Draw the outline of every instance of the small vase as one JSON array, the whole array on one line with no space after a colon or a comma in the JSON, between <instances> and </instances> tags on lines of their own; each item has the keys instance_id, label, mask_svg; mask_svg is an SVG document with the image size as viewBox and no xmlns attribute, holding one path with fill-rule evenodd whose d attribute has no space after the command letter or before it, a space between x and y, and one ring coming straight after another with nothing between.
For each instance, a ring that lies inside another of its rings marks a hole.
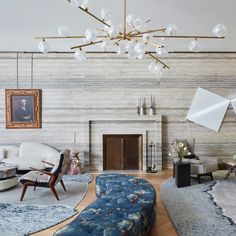
<instances>
[{"instance_id":1,"label":"small vase","mask_svg":"<svg viewBox=\"0 0 236 236\"><path fill-rule=\"evenodd\" d=\"M149 115L153 115L153 108L151 106L149 109Z\"/></svg>"},{"instance_id":2,"label":"small vase","mask_svg":"<svg viewBox=\"0 0 236 236\"><path fill-rule=\"evenodd\" d=\"M181 162L182 162L183 158L182 156L178 156L178 161Z\"/></svg>"},{"instance_id":3,"label":"small vase","mask_svg":"<svg viewBox=\"0 0 236 236\"><path fill-rule=\"evenodd\" d=\"M137 114L140 115L140 108L141 107L137 106Z\"/></svg>"},{"instance_id":4,"label":"small vase","mask_svg":"<svg viewBox=\"0 0 236 236\"><path fill-rule=\"evenodd\" d=\"M144 109L142 105L140 108L140 114L141 116L144 115Z\"/></svg>"}]
</instances>

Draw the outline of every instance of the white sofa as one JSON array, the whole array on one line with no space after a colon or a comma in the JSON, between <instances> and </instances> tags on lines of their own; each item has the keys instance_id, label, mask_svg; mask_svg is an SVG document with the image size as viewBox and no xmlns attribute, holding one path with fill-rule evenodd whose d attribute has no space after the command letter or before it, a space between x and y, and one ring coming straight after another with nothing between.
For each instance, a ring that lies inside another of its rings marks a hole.
<instances>
[{"instance_id":1,"label":"white sofa","mask_svg":"<svg viewBox=\"0 0 236 236\"><path fill-rule=\"evenodd\" d=\"M60 152L55 149L44 144L39 143L27 142L23 142L19 147L15 146L0 146L0 161L2 162L9 163L13 163L19 165L18 170L29 170L29 167L33 167L41 169L44 169L49 166L45 165L47 164L42 163L42 160L47 161L52 163L56 163L60 156Z\"/></svg>"}]
</instances>

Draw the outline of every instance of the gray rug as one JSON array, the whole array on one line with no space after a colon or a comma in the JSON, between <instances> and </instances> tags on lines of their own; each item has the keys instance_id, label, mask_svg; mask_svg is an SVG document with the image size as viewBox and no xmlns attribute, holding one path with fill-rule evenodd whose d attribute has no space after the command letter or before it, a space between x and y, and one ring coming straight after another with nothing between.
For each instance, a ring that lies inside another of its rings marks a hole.
<instances>
[{"instance_id":1,"label":"gray rug","mask_svg":"<svg viewBox=\"0 0 236 236\"><path fill-rule=\"evenodd\" d=\"M10 204L6 204L0 203L0 236L22 236L34 233L42 230L62 222L71 217L77 213L73 208L62 206L47 206L49 207L31 205L27 206L19 206Z\"/></svg>"},{"instance_id":2,"label":"gray rug","mask_svg":"<svg viewBox=\"0 0 236 236\"><path fill-rule=\"evenodd\" d=\"M80 183L72 181L64 181L67 191L65 192L60 184L57 184L55 188L58 194L60 201L57 200L49 188L36 188L35 192L32 187L28 187L24 197L23 201L20 201L20 197L22 192L22 185L19 183L14 187L10 189L0 192L0 203L6 203L18 205L32 205L49 206L62 205L71 207L75 207L84 197L87 191L88 185L87 183Z\"/></svg>"},{"instance_id":3,"label":"gray rug","mask_svg":"<svg viewBox=\"0 0 236 236\"><path fill-rule=\"evenodd\" d=\"M167 180L161 186L161 194L162 200L175 227L177 231L180 236L194 236L198 235L205 236L236 236L236 226L230 219L223 215L222 210L219 206L215 204L213 200L211 195L207 193L214 186L216 182L214 181L209 181L202 184L195 184L191 186L183 188L177 188L175 185L175 181L172 177Z\"/></svg>"},{"instance_id":4,"label":"gray rug","mask_svg":"<svg viewBox=\"0 0 236 236\"><path fill-rule=\"evenodd\" d=\"M91 175L88 173L83 173L85 174L77 175L70 176L68 175L64 175L63 178L64 181L74 181L80 183L88 183L92 182L93 178L92 175Z\"/></svg>"},{"instance_id":5,"label":"gray rug","mask_svg":"<svg viewBox=\"0 0 236 236\"><path fill-rule=\"evenodd\" d=\"M76 176L65 176L64 181L67 189L66 193L58 183L56 188L60 199L60 201L55 200L49 188L38 188L34 192L32 187L27 190L23 203L19 199L22 189L22 185L19 185L6 191L0 192L0 236L21 236L31 234L53 226L62 222L76 214L78 212L72 208L81 201L87 192L88 183L92 181L92 175L86 174Z\"/></svg>"}]
</instances>

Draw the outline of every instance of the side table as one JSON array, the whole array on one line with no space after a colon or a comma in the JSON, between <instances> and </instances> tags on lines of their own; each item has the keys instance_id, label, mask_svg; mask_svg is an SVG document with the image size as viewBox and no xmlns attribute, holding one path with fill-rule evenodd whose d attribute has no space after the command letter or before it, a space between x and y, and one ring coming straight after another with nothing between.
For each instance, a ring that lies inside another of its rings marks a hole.
<instances>
[{"instance_id":1,"label":"side table","mask_svg":"<svg viewBox=\"0 0 236 236\"><path fill-rule=\"evenodd\" d=\"M179 162L179 161L175 163L175 179L176 185L179 189L179 187L183 187L190 186L191 184L191 163L189 162Z\"/></svg>"},{"instance_id":2,"label":"side table","mask_svg":"<svg viewBox=\"0 0 236 236\"><path fill-rule=\"evenodd\" d=\"M18 181L18 179L15 175L18 165L12 164L8 164L1 162L0 163L0 191L5 190L14 186L17 185Z\"/></svg>"}]
</instances>

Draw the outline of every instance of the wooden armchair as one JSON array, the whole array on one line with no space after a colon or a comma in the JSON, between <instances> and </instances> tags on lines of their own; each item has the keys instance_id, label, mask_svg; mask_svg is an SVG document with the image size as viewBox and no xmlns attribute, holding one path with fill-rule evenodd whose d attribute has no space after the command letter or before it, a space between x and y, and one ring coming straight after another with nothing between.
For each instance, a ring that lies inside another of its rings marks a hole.
<instances>
[{"instance_id":1,"label":"wooden armchair","mask_svg":"<svg viewBox=\"0 0 236 236\"><path fill-rule=\"evenodd\" d=\"M29 186L33 186L35 191L37 186L38 187L43 187L50 188L57 200L59 200L58 194L57 193L55 189L55 186L59 181L62 186L65 192L67 190L66 189L62 179L62 177L69 166L71 162L70 157L70 150L66 150L60 153L60 157L58 163L55 165L51 163L44 161L43 162L53 167L51 171L49 172L50 171L41 170L36 168L30 167L31 171L24 175L20 178L20 183L24 185L20 200L21 202L23 199L26 191L28 187Z\"/></svg>"}]
</instances>

